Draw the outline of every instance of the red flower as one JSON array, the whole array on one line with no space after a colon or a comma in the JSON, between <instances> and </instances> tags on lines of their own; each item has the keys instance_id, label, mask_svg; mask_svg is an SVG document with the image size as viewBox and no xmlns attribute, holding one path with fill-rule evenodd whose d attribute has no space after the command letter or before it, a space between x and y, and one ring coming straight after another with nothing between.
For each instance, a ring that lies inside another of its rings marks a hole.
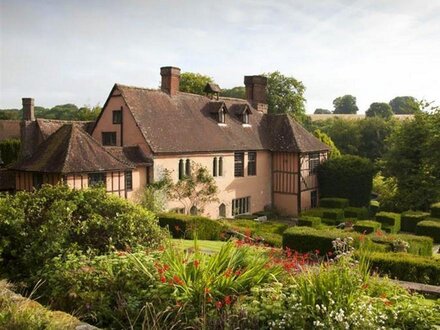
<instances>
[{"instance_id":1,"label":"red flower","mask_svg":"<svg viewBox=\"0 0 440 330\"><path fill-rule=\"evenodd\" d=\"M227 279L228 278L230 277L232 273L232 269L228 268L225 272L224 275Z\"/></svg>"},{"instance_id":2,"label":"red flower","mask_svg":"<svg viewBox=\"0 0 440 330\"><path fill-rule=\"evenodd\" d=\"M320 254L320 250L316 249L315 252L315 254L319 255Z\"/></svg>"},{"instance_id":3,"label":"red flower","mask_svg":"<svg viewBox=\"0 0 440 330\"><path fill-rule=\"evenodd\" d=\"M380 237L383 236L383 232L379 229L377 230L376 231L376 235Z\"/></svg>"},{"instance_id":4,"label":"red flower","mask_svg":"<svg viewBox=\"0 0 440 330\"><path fill-rule=\"evenodd\" d=\"M235 276L239 276L241 274L241 270L239 269L238 268L235 272Z\"/></svg>"},{"instance_id":5,"label":"red flower","mask_svg":"<svg viewBox=\"0 0 440 330\"><path fill-rule=\"evenodd\" d=\"M215 305L217 309L221 309L223 305L221 301L217 301L215 304Z\"/></svg>"},{"instance_id":6,"label":"red flower","mask_svg":"<svg viewBox=\"0 0 440 330\"><path fill-rule=\"evenodd\" d=\"M166 278L163 276L162 275L160 279L162 283L166 283Z\"/></svg>"},{"instance_id":7,"label":"red flower","mask_svg":"<svg viewBox=\"0 0 440 330\"><path fill-rule=\"evenodd\" d=\"M330 257L334 254L332 253L334 252L330 251L326 253L328 254L327 255Z\"/></svg>"},{"instance_id":8,"label":"red flower","mask_svg":"<svg viewBox=\"0 0 440 330\"><path fill-rule=\"evenodd\" d=\"M226 305L230 305L232 302L232 300L230 296L228 294L226 297L225 295L224 301Z\"/></svg>"},{"instance_id":9,"label":"red flower","mask_svg":"<svg viewBox=\"0 0 440 330\"><path fill-rule=\"evenodd\" d=\"M197 268L198 268L200 263L199 260L194 260L194 267Z\"/></svg>"},{"instance_id":10,"label":"red flower","mask_svg":"<svg viewBox=\"0 0 440 330\"><path fill-rule=\"evenodd\" d=\"M207 287L204 289L205 294L206 294L210 293L211 289Z\"/></svg>"},{"instance_id":11,"label":"red flower","mask_svg":"<svg viewBox=\"0 0 440 330\"><path fill-rule=\"evenodd\" d=\"M182 285L184 282L176 275L174 275L173 278L174 283L178 285Z\"/></svg>"}]
</instances>

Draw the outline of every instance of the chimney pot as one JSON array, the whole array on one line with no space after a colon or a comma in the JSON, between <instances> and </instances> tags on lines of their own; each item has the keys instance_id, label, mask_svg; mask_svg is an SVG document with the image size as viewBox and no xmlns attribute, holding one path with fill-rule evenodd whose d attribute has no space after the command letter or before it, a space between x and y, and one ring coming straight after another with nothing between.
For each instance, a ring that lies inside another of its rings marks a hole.
<instances>
[{"instance_id":1,"label":"chimney pot","mask_svg":"<svg viewBox=\"0 0 440 330\"><path fill-rule=\"evenodd\" d=\"M251 105L257 110L262 112L267 113L267 93L266 89L267 85L267 78L261 75L256 75L252 76L244 76L244 82L246 90L246 98Z\"/></svg>"},{"instance_id":2,"label":"chimney pot","mask_svg":"<svg viewBox=\"0 0 440 330\"><path fill-rule=\"evenodd\" d=\"M162 67L160 70L161 78L162 76L161 83L161 89L165 92L172 96L176 95L179 91L180 79L180 68L176 67L169 66L165 67Z\"/></svg>"},{"instance_id":3,"label":"chimney pot","mask_svg":"<svg viewBox=\"0 0 440 330\"><path fill-rule=\"evenodd\" d=\"M34 98L22 98L23 113L22 118L23 120L28 121L35 121Z\"/></svg>"}]
</instances>

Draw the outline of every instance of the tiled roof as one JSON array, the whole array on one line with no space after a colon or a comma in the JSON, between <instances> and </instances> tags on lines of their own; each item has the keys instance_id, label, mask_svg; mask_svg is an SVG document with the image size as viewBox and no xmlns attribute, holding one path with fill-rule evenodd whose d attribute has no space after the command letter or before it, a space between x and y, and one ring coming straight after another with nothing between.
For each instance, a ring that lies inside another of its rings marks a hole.
<instances>
[{"instance_id":1,"label":"tiled roof","mask_svg":"<svg viewBox=\"0 0 440 330\"><path fill-rule=\"evenodd\" d=\"M116 158L111 154L87 133L82 129L81 124L71 123L63 125L38 146L34 153L29 157L22 160L10 167L16 170L37 172L54 173L74 173L99 171L122 170L132 168L132 166L126 164Z\"/></svg>"},{"instance_id":2,"label":"tiled roof","mask_svg":"<svg viewBox=\"0 0 440 330\"><path fill-rule=\"evenodd\" d=\"M113 156L122 161L128 165L132 166L141 165L152 166L153 162L152 158L145 154L139 146L128 146L124 147L105 147L107 151L109 151Z\"/></svg>"}]
</instances>

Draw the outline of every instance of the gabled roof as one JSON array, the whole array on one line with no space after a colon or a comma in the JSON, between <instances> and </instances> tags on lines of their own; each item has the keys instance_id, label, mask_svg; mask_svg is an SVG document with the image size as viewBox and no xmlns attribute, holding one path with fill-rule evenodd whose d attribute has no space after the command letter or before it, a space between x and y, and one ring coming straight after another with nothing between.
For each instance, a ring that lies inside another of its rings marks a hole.
<instances>
[{"instance_id":1,"label":"gabled roof","mask_svg":"<svg viewBox=\"0 0 440 330\"><path fill-rule=\"evenodd\" d=\"M126 164L116 158L112 155L86 132L81 128L81 124L70 123L63 125L38 146L36 150L31 156L16 163L11 168L16 170L25 171L49 173L62 173L62 174L100 171L123 170L132 168L132 166Z\"/></svg>"},{"instance_id":2,"label":"gabled roof","mask_svg":"<svg viewBox=\"0 0 440 330\"><path fill-rule=\"evenodd\" d=\"M221 90L218 84L212 83L207 83L204 89L204 92L209 93L220 93L221 91Z\"/></svg>"},{"instance_id":3,"label":"gabled roof","mask_svg":"<svg viewBox=\"0 0 440 330\"><path fill-rule=\"evenodd\" d=\"M236 115L242 115L247 112L247 113L252 114L252 112L250 109L248 104L233 104L231 107L230 111Z\"/></svg>"},{"instance_id":4,"label":"gabled roof","mask_svg":"<svg viewBox=\"0 0 440 330\"><path fill-rule=\"evenodd\" d=\"M228 111L228 110L224 102L222 101L212 101L208 103L209 112L214 114L220 112L220 110L224 109L227 113Z\"/></svg>"},{"instance_id":5,"label":"gabled roof","mask_svg":"<svg viewBox=\"0 0 440 330\"><path fill-rule=\"evenodd\" d=\"M150 166L153 164L153 160L149 156L145 154L139 146L127 146L125 147L106 147L106 150L112 154L113 156L122 161L126 164L131 166L142 165Z\"/></svg>"}]
</instances>

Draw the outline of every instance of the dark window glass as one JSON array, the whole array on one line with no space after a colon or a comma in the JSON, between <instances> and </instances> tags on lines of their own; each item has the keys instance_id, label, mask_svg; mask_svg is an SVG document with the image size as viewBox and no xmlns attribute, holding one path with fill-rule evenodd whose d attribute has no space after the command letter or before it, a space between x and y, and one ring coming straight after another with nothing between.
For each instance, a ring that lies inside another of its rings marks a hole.
<instances>
[{"instance_id":1,"label":"dark window glass","mask_svg":"<svg viewBox=\"0 0 440 330\"><path fill-rule=\"evenodd\" d=\"M225 113L223 109L221 109L218 114L218 119L219 123L225 123Z\"/></svg>"},{"instance_id":2,"label":"dark window glass","mask_svg":"<svg viewBox=\"0 0 440 330\"><path fill-rule=\"evenodd\" d=\"M223 202L221 205L220 203L219 210L219 217L225 218L226 216L226 206Z\"/></svg>"},{"instance_id":3,"label":"dark window glass","mask_svg":"<svg viewBox=\"0 0 440 330\"><path fill-rule=\"evenodd\" d=\"M43 183L43 175L39 173L34 173L33 176L33 187L36 189L42 188L41 187Z\"/></svg>"},{"instance_id":4,"label":"dark window glass","mask_svg":"<svg viewBox=\"0 0 440 330\"><path fill-rule=\"evenodd\" d=\"M316 208L317 207L318 199L318 195L316 189L315 191L311 191L311 206L312 208Z\"/></svg>"},{"instance_id":5,"label":"dark window glass","mask_svg":"<svg viewBox=\"0 0 440 330\"><path fill-rule=\"evenodd\" d=\"M102 132L102 144L105 146L116 146L116 132Z\"/></svg>"},{"instance_id":6,"label":"dark window glass","mask_svg":"<svg viewBox=\"0 0 440 330\"><path fill-rule=\"evenodd\" d=\"M125 174L125 186L126 190L131 190L133 189L132 172L133 171L126 171Z\"/></svg>"},{"instance_id":7,"label":"dark window glass","mask_svg":"<svg viewBox=\"0 0 440 330\"><path fill-rule=\"evenodd\" d=\"M100 172L98 173L90 173L88 176L88 183L89 187L98 186L96 185L101 185L105 184L105 181L106 177L105 173Z\"/></svg>"},{"instance_id":8,"label":"dark window glass","mask_svg":"<svg viewBox=\"0 0 440 330\"><path fill-rule=\"evenodd\" d=\"M248 152L248 175L251 176L255 176L256 174L256 152Z\"/></svg>"},{"instance_id":9,"label":"dark window glass","mask_svg":"<svg viewBox=\"0 0 440 330\"><path fill-rule=\"evenodd\" d=\"M185 175L187 176L190 176L191 174L191 162L188 158L186 161L185 171Z\"/></svg>"},{"instance_id":10,"label":"dark window glass","mask_svg":"<svg viewBox=\"0 0 440 330\"><path fill-rule=\"evenodd\" d=\"M214 157L213 162L213 176L216 177L218 172L217 169L217 157Z\"/></svg>"},{"instance_id":11,"label":"dark window glass","mask_svg":"<svg viewBox=\"0 0 440 330\"><path fill-rule=\"evenodd\" d=\"M184 163L183 159L180 159L179 162L179 180L182 180L184 176Z\"/></svg>"},{"instance_id":12,"label":"dark window glass","mask_svg":"<svg viewBox=\"0 0 440 330\"><path fill-rule=\"evenodd\" d=\"M122 122L122 111L120 110L116 110L114 111L113 112L113 124L121 124Z\"/></svg>"},{"instance_id":13,"label":"dark window glass","mask_svg":"<svg viewBox=\"0 0 440 330\"><path fill-rule=\"evenodd\" d=\"M250 197L243 197L245 198L233 199L232 202L232 216L235 216L248 213L250 212Z\"/></svg>"},{"instance_id":14,"label":"dark window glass","mask_svg":"<svg viewBox=\"0 0 440 330\"><path fill-rule=\"evenodd\" d=\"M249 124L249 115L246 111L243 115L243 123L245 124Z\"/></svg>"},{"instance_id":15,"label":"dark window glass","mask_svg":"<svg viewBox=\"0 0 440 330\"><path fill-rule=\"evenodd\" d=\"M223 158L221 157L219 157L218 166L218 176L223 176Z\"/></svg>"},{"instance_id":16,"label":"dark window glass","mask_svg":"<svg viewBox=\"0 0 440 330\"><path fill-rule=\"evenodd\" d=\"M196 206L192 206L190 209L190 214L192 215L196 215L198 214L198 210Z\"/></svg>"},{"instance_id":17,"label":"dark window glass","mask_svg":"<svg viewBox=\"0 0 440 330\"><path fill-rule=\"evenodd\" d=\"M309 154L309 170L310 174L312 174L316 173L316 170L320 162L319 155L320 157L319 153L311 153L313 154Z\"/></svg>"},{"instance_id":18,"label":"dark window glass","mask_svg":"<svg viewBox=\"0 0 440 330\"><path fill-rule=\"evenodd\" d=\"M234 173L235 177L243 177L244 175L244 154L243 152L239 152L234 154Z\"/></svg>"}]
</instances>

